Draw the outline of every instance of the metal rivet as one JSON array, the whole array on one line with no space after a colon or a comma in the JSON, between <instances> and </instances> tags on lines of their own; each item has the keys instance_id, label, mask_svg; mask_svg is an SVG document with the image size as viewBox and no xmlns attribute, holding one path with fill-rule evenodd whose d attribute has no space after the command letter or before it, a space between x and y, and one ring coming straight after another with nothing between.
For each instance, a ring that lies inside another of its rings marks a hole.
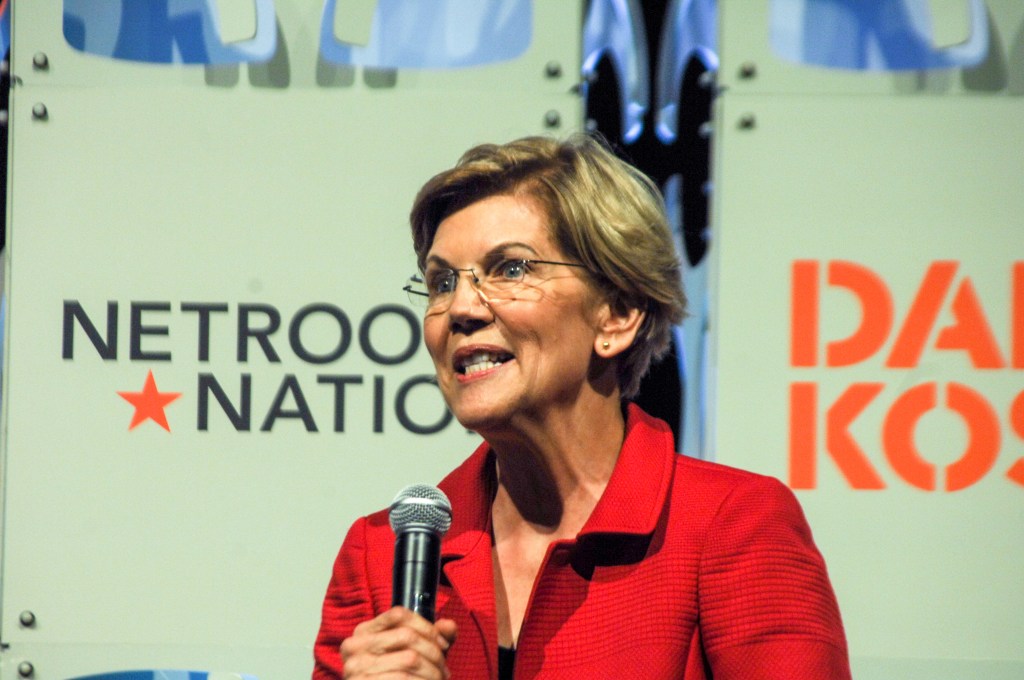
<instances>
[{"instance_id":1,"label":"metal rivet","mask_svg":"<svg viewBox=\"0 0 1024 680\"><path fill-rule=\"evenodd\" d=\"M557 78L561 77L562 73L562 68L559 62L553 61L549 61L545 66L545 73L546 77L551 78Z\"/></svg>"},{"instance_id":2,"label":"metal rivet","mask_svg":"<svg viewBox=\"0 0 1024 680\"><path fill-rule=\"evenodd\" d=\"M699 87L706 89L711 89L715 86L716 74L714 71L705 71L700 74L697 82Z\"/></svg>"},{"instance_id":3,"label":"metal rivet","mask_svg":"<svg viewBox=\"0 0 1024 680\"><path fill-rule=\"evenodd\" d=\"M35 119L40 120L45 120L48 116L48 110L44 103L39 102L34 104L32 108L32 114Z\"/></svg>"},{"instance_id":4,"label":"metal rivet","mask_svg":"<svg viewBox=\"0 0 1024 680\"><path fill-rule=\"evenodd\" d=\"M712 122L708 121L704 121L698 128L698 134L701 138L706 139L710 138L713 134L714 127Z\"/></svg>"},{"instance_id":5,"label":"metal rivet","mask_svg":"<svg viewBox=\"0 0 1024 680\"><path fill-rule=\"evenodd\" d=\"M739 77L742 79L751 79L755 77L757 73L757 68L755 63L751 62L744 62L739 69Z\"/></svg>"},{"instance_id":6,"label":"metal rivet","mask_svg":"<svg viewBox=\"0 0 1024 680\"><path fill-rule=\"evenodd\" d=\"M756 125L756 117L752 114L745 114L741 116L738 122L738 127L741 129L748 130L753 129Z\"/></svg>"},{"instance_id":7,"label":"metal rivet","mask_svg":"<svg viewBox=\"0 0 1024 680\"><path fill-rule=\"evenodd\" d=\"M19 616L19 621L23 627L30 627L34 626L36 622L36 618L33 612L27 610L21 612Z\"/></svg>"},{"instance_id":8,"label":"metal rivet","mask_svg":"<svg viewBox=\"0 0 1024 680\"><path fill-rule=\"evenodd\" d=\"M19 664L17 669L20 676L24 678L32 677L34 673L34 669L33 665L29 662L26 661Z\"/></svg>"},{"instance_id":9,"label":"metal rivet","mask_svg":"<svg viewBox=\"0 0 1024 680\"><path fill-rule=\"evenodd\" d=\"M559 112L555 110L549 110L544 117L544 122L546 126L550 128L554 128L559 127L561 122L561 118Z\"/></svg>"},{"instance_id":10,"label":"metal rivet","mask_svg":"<svg viewBox=\"0 0 1024 680\"><path fill-rule=\"evenodd\" d=\"M44 70L48 69L48 56L42 52L38 52L34 54L32 59L33 67L38 70Z\"/></svg>"}]
</instances>

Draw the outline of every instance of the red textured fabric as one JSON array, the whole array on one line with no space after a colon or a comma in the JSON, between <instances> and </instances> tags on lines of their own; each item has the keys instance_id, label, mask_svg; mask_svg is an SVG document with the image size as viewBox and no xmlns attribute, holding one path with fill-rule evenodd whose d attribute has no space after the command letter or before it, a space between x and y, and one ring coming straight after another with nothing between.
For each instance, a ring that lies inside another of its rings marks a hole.
<instances>
[{"instance_id":1,"label":"red textured fabric","mask_svg":"<svg viewBox=\"0 0 1024 680\"><path fill-rule=\"evenodd\" d=\"M775 479L677 455L668 426L630 405L626 439L609 485L577 540L552 543L538 575L517 644L516 679L627 678L705 680L847 680L850 676L847 648L837 604L824 565L793 492ZM495 489L493 458L486 443L439 485L453 504L453 525L442 545L442 581L437 603L438 616L457 621L459 638L448 653L448 665L455 680L497 679L497 635L490 539L490 504ZM394 538L384 510L356 521L340 550L324 603L322 623L315 647L314 680L341 678L340 642L361 622L389 609Z\"/></svg>"}]
</instances>

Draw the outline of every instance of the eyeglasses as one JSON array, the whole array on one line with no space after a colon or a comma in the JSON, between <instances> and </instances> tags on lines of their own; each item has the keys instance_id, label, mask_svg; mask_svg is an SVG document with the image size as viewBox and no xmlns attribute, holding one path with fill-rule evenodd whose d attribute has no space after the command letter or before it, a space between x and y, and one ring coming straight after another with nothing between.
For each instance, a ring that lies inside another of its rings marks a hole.
<instances>
[{"instance_id":1,"label":"eyeglasses","mask_svg":"<svg viewBox=\"0 0 1024 680\"><path fill-rule=\"evenodd\" d=\"M511 259L501 261L487 269L482 276L477 274L474 268L446 268L428 269L422 277L415 274L403 288L414 305L426 309L427 313L438 313L446 311L451 306L462 272L469 272L472 286L486 303L515 299L518 293L532 285L531 278L536 278L535 265L557 265L586 269L584 264L532 259Z\"/></svg>"}]
</instances>

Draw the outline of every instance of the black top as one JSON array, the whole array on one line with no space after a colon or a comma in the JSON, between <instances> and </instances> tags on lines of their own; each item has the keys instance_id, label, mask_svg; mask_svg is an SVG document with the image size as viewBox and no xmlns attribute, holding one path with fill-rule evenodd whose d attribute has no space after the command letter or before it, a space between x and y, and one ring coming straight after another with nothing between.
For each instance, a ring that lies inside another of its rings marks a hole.
<instances>
[{"instance_id":1,"label":"black top","mask_svg":"<svg viewBox=\"0 0 1024 680\"><path fill-rule=\"evenodd\" d=\"M515 657L515 649L499 646L498 653L499 680L513 680Z\"/></svg>"}]
</instances>

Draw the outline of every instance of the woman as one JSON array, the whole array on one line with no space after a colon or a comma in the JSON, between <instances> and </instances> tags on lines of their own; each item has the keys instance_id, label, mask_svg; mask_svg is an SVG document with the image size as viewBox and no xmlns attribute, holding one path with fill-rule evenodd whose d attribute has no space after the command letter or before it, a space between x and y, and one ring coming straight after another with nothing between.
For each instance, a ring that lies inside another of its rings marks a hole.
<instances>
[{"instance_id":1,"label":"woman","mask_svg":"<svg viewBox=\"0 0 1024 680\"><path fill-rule=\"evenodd\" d=\"M394 537L384 510L354 523L340 551L324 604L313 678L357 677L492 678L515 678L786 678L849 678L847 650L837 606L823 562L794 496L771 478L677 455L669 427L628 403L652 360L667 350L672 325L681 321L685 305L677 260L658 192L650 180L585 135L562 142L538 137L473 148L455 166L431 179L418 194L410 217L426 303L423 334L446 402L461 424L481 434L485 443L439 485L453 505L453 525L444 538L436 624L390 604Z\"/></svg>"}]
</instances>

